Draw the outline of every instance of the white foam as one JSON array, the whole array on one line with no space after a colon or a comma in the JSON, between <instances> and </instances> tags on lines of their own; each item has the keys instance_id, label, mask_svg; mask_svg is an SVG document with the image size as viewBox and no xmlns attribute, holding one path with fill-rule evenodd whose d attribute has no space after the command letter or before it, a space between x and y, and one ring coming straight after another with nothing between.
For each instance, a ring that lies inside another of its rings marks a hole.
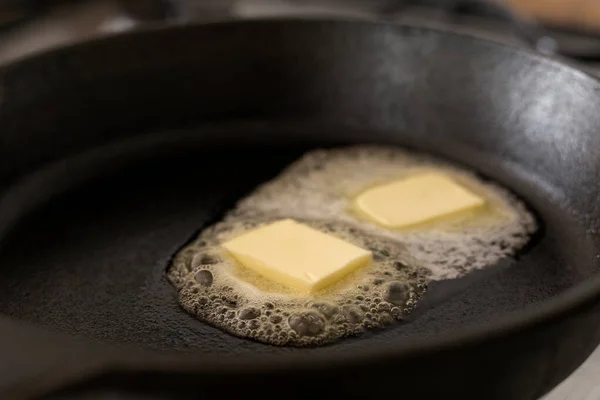
<instances>
[{"instance_id":1,"label":"white foam","mask_svg":"<svg viewBox=\"0 0 600 400\"><path fill-rule=\"evenodd\" d=\"M237 208L241 210L259 210L265 214L349 223L374 235L390 238L408 247L409 251L432 271L432 279L442 279L455 278L469 271L493 264L503 257L510 256L525 244L536 228L535 220L522 203L508 191L492 183L484 182L473 174L430 157L417 156L396 148L361 146L342 149L311 152L289 167L276 178L260 187L250 196L240 202ZM372 224L348 212L350 202L355 195L371 186L396 179L426 169L441 170L488 200L488 206L484 213L462 215L457 218L434 222L414 229L393 231Z\"/></svg>"},{"instance_id":2,"label":"white foam","mask_svg":"<svg viewBox=\"0 0 600 400\"><path fill-rule=\"evenodd\" d=\"M400 319L410 311L431 280L454 278L495 263L501 258L511 256L524 245L535 229L535 220L520 201L507 191L497 186L480 180L475 175L428 157L416 156L395 148L361 146L342 149L311 152L241 201L222 221L204 230L196 240L177 254L169 271L169 279L178 288L181 305L200 319L236 335L278 345L317 345ZM292 218L374 252L374 264L370 267L361 269L321 292L305 295L267 280L249 270L239 266L220 248L219 244L242 233L281 218ZM370 186L416 172L422 169L440 169L487 199L489 204L486 210L436 222L409 230L391 231L372 224L347 211L349 203L355 194Z\"/></svg>"}]
</instances>

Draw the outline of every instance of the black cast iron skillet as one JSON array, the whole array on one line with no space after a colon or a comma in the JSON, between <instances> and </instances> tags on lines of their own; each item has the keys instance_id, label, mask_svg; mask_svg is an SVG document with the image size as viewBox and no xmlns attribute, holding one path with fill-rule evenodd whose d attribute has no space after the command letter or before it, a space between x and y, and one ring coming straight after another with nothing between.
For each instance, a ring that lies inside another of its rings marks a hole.
<instances>
[{"instance_id":1,"label":"black cast iron skillet","mask_svg":"<svg viewBox=\"0 0 600 400\"><path fill-rule=\"evenodd\" d=\"M534 399L544 394L577 367L600 341L600 284L599 269L600 82L568 66L537 55L454 32L405 25L315 20L261 20L174 28L133 33L53 51L9 65L1 70L0 145L0 234L3 242L0 252L0 380L1 398L109 398L124 393L136 399L259 395L264 398L357 397L393 396L399 398ZM170 257L203 226L214 221L239 198L307 150L355 143L381 143L401 146L447 158L512 188L536 213L542 228L518 257L462 279L434 284L410 321L315 349L277 348L231 336L191 318L178 307L175 293L164 277Z\"/></svg>"}]
</instances>

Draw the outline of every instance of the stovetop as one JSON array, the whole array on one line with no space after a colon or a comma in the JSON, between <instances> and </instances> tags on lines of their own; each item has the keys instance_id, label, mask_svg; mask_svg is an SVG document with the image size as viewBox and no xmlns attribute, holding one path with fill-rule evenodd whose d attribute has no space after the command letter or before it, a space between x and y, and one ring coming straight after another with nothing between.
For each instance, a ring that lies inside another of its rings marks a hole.
<instances>
[{"instance_id":1,"label":"stovetop","mask_svg":"<svg viewBox=\"0 0 600 400\"><path fill-rule=\"evenodd\" d=\"M123 31L149 24L183 24L192 22L280 15L295 16L313 15L346 16L357 18L375 18L398 22L409 21L434 21L492 35L502 40L534 49L543 53L558 55L577 62L583 68L600 74L600 30L597 37L588 33L546 27L490 0L98 0L94 1L42 0L8 0L7 4L0 1L0 63L46 48L100 35Z\"/></svg>"}]
</instances>

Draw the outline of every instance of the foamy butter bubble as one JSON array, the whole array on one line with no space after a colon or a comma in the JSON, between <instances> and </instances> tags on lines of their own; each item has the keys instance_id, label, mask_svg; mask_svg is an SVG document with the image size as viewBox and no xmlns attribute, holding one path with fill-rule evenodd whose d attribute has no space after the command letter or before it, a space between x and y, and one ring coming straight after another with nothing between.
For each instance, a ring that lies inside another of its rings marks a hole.
<instances>
[{"instance_id":1,"label":"foamy butter bubble","mask_svg":"<svg viewBox=\"0 0 600 400\"><path fill-rule=\"evenodd\" d=\"M536 227L535 220L520 201L507 191L495 185L482 181L470 173L429 157L419 156L395 148L361 146L334 150L320 150L309 153L244 199L218 223L204 230L195 240L176 255L168 272L169 279L178 290L180 302L184 309L198 318L233 334L272 344L301 346L322 344L375 327L381 327L404 317L415 305L430 281L458 277L512 255L525 244ZM219 245L225 241L263 225L284 218L291 218L373 252L373 266L360 269L326 289L307 295L270 281L233 261ZM354 196L369 187L420 172L425 170L435 170L446 174L486 199L488 205L483 209L408 229L392 231L373 224L352 213L350 205Z\"/></svg>"}]
</instances>

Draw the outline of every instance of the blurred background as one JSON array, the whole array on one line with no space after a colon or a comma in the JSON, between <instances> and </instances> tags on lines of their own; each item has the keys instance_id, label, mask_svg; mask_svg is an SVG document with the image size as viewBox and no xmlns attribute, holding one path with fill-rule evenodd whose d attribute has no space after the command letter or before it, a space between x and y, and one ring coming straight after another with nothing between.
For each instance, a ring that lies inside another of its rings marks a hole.
<instances>
[{"instance_id":1,"label":"blurred background","mask_svg":"<svg viewBox=\"0 0 600 400\"><path fill-rule=\"evenodd\" d=\"M166 24L184 24L192 22L280 15L344 15L361 18L379 18L397 21L410 20L434 20L438 23L460 25L465 29L484 31L501 39L546 53L556 54L572 59L600 75L600 0L595 0L0 0L0 64L30 53L59 45L83 40L100 35L113 34L146 26Z\"/></svg>"}]
</instances>

